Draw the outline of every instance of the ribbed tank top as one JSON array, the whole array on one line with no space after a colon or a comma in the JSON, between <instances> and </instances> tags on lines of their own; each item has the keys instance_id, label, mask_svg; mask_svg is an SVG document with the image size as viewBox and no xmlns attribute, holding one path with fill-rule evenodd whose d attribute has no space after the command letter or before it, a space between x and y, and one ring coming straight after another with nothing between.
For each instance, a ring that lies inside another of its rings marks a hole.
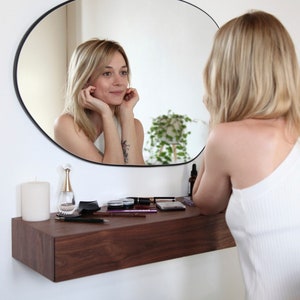
<instances>
[{"instance_id":1,"label":"ribbed tank top","mask_svg":"<svg viewBox=\"0 0 300 300\"><path fill-rule=\"evenodd\" d=\"M226 220L237 246L246 289L246 299L261 300L300 300L300 142L298 141L283 162L266 178L254 185L244 189L233 189L226 213Z\"/></svg>"}]
</instances>

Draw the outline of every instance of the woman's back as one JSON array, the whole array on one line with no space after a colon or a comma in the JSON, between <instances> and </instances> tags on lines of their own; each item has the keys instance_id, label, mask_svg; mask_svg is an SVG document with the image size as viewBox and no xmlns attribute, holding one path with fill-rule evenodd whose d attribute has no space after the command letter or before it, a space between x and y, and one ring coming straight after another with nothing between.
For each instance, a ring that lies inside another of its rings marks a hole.
<instances>
[{"instance_id":1,"label":"woman's back","mask_svg":"<svg viewBox=\"0 0 300 300\"><path fill-rule=\"evenodd\" d=\"M300 257L299 253L300 245L300 186L299 182L300 174L300 144L298 141L288 156L275 171L263 180L252 186L245 189L233 189L226 213L227 223L236 242L247 291L247 299L281 300L300 299Z\"/></svg>"},{"instance_id":2,"label":"woman's back","mask_svg":"<svg viewBox=\"0 0 300 300\"><path fill-rule=\"evenodd\" d=\"M288 134L286 122L282 119L272 119L268 120L254 119L248 119L246 120L219 124L213 132L216 145L220 150L224 156L222 163L224 163L224 169L229 174L232 186L234 188L242 189L252 185L263 179L276 169L292 149L298 136L292 136ZM210 136L208 143L210 143Z\"/></svg>"},{"instance_id":3,"label":"woman's back","mask_svg":"<svg viewBox=\"0 0 300 300\"><path fill-rule=\"evenodd\" d=\"M280 120L261 121L257 120L246 120L241 122L227 123L225 131L232 132L225 143L228 152L231 143L232 159L226 162L232 175L233 188L226 214L227 222L237 244L247 292L247 299L285 299L300 299L300 257L299 253L300 243L300 140L292 145L291 138L286 138L284 122Z\"/></svg>"}]
</instances>

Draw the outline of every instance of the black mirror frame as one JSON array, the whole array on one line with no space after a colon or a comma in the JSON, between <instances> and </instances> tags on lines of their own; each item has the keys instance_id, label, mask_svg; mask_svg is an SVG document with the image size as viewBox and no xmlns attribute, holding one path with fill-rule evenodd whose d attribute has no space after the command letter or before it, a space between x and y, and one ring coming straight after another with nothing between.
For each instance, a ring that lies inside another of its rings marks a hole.
<instances>
[{"instance_id":1,"label":"black mirror frame","mask_svg":"<svg viewBox=\"0 0 300 300\"><path fill-rule=\"evenodd\" d=\"M46 16L50 14L57 9L69 3L76 1L77 0L69 0L63 2L47 11L38 18L27 30L21 40L19 44L14 58L13 69L13 82L16 95L21 106L29 118L33 123L50 142L68 154L81 160L97 165L111 166L120 167L134 167L143 168L148 167L146 168L153 167L169 167L187 164L191 163L193 161L199 157L205 147L199 151L197 155L188 161L178 163L170 164L162 165L164 164L158 165L121 165L100 163L94 162L75 155L62 147L51 138L41 127L32 116L25 105L20 92L18 84L18 75L17 73L20 54L25 43L28 37L33 30ZM217 23L208 13L197 6L187 1L181 0L173 0L185 3L199 10L208 16L219 29L219 25Z\"/></svg>"}]
</instances>

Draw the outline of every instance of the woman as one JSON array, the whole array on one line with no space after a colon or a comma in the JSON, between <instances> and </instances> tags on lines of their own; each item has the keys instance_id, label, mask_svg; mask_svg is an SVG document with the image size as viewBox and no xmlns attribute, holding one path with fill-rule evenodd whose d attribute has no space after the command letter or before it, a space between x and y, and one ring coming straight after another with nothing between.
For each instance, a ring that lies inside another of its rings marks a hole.
<instances>
[{"instance_id":1,"label":"woman","mask_svg":"<svg viewBox=\"0 0 300 300\"><path fill-rule=\"evenodd\" d=\"M219 29L215 37L213 48L204 71L204 80L206 88L205 103L210 113L211 129L193 191L193 200L203 214L215 214L226 210L226 219L237 246L245 283L247 299L285 299L300 299L300 144L299 140L300 128L300 88L298 63L293 43L288 33L281 23L272 15L259 11L253 11L245 14L228 22Z\"/></svg>"},{"instance_id":2,"label":"woman","mask_svg":"<svg viewBox=\"0 0 300 300\"><path fill-rule=\"evenodd\" d=\"M141 122L134 117L133 109L139 99L137 91L128 87L130 71L129 64L125 51L119 44L113 41L93 39L80 44L72 55L69 67L65 108L63 114L56 120L54 130L55 141L65 149L75 155L90 161L109 164L131 164L135 165L144 163L142 152L144 136L143 128Z\"/></svg>"}]
</instances>

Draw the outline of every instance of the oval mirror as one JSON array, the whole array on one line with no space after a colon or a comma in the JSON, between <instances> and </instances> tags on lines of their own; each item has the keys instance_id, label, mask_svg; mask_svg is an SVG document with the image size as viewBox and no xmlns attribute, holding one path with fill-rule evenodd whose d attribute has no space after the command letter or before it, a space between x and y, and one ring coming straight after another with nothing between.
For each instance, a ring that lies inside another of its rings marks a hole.
<instances>
[{"instance_id":1,"label":"oval mirror","mask_svg":"<svg viewBox=\"0 0 300 300\"><path fill-rule=\"evenodd\" d=\"M140 100L134 110L135 116L142 122L145 134L144 151L144 160L150 164L157 164L150 162L150 133L153 120L158 117L166 115L170 113L176 116L187 116L191 121L187 123L186 151L187 155L184 159L172 158L172 163L176 164L185 162L195 158L204 147L208 130L208 114L202 102L203 91L202 72L211 48L213 37L218 28L214 20L205 12L196 6L188 2L179 0L164 0L160 1L140 0L75 0L65 2L49 11L39 18L27 31L19 46L15 59L14 74L14 81L17 95L25 111L42 132L53 142L53 127L54 121L61 112L64 104L64 92L68 62L72 52L77 45L91 38L109 39L117 41L122 45L126 52L130 62L132 74L131 85L139 91Z\"/></svg>"}]
</instances>

